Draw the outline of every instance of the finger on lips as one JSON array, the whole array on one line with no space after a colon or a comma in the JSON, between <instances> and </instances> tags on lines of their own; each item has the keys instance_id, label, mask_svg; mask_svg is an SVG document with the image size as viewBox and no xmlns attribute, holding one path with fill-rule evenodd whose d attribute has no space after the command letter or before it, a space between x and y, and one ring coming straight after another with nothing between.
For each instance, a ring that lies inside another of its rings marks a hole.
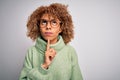
<instances>
[{"instance_id":1,"label":"finger on lips","mask_svg":"<svg viewBox=\"0 0 120 80\"><path fill-rule=\"evenodd\" d=\"M46 56L50 58L51 61L55 56L56 54L56 51L52 48L50 48L50 40L48 38L47 42L46 51Z\"/></svg>"}]
</instances>

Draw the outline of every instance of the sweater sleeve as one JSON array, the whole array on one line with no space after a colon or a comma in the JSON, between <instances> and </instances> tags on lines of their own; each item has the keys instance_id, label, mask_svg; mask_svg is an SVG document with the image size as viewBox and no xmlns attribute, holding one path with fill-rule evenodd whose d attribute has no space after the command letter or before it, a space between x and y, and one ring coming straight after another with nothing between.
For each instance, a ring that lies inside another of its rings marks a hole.
<instances>
[{"instance_id":1,"label":"sweater sleeve","mask_svg":"<svg viewBox=\"0 0 120 80\"><path fill-rule=\"evenodd\" d=\"M43 69L41 66L41 65L38 67L33 68L32 63L32 51L31 47L28 51L26 56L25 59L24 63L23 68L20 75L19 80L48 80L48 75L49 77L48 73L48 70Z\"/></svg>"},{"instance_id":2,"label":"sweater sleeve","mask_svg":"<svg viewBox=\"0 0 120 80\"><path fill-rule=\"evenodd\" d=\"M83 79L80 69L78 62L78 58L76 52L74 48L70 49L73 51L71 51L72 53L71 57L72 65L72 71L71 80L83 80Z\"/></svg>"}]
</instances>

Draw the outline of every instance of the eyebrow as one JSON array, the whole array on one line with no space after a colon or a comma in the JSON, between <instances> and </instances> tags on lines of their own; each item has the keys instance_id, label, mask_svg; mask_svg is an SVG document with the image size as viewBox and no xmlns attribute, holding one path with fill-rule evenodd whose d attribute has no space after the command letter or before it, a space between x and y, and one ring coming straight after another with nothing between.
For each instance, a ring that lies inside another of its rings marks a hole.
<instances>
[{"instance_id":1,"label":"eyebrow","mask_svg":"<svg viewBox=\"0 0 120 80\"><path fill-rule=\"evenodd\" d=\"M57 22L57 19L53 19L49 20L45 19L39 19L42 20L51 21L56 20Z\"/></svg>"}]
</instances>

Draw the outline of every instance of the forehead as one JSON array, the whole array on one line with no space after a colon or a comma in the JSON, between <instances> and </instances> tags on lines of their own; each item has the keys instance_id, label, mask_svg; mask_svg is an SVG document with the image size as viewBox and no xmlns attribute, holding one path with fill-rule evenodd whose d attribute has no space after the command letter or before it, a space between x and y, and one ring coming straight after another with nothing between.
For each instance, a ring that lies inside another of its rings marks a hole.
<instances>
[{"instance_id":1,"label":"forehead","mask_svg":"<svg viewBox=\"0 0 120 80\"><path fill-rule=\"evenodd\" d=\"M59 19L57 17L52 15L53 14L43 14L41 18L41 19L45 19L49 20L54 19Z\"/></svg>"}]
</instances>

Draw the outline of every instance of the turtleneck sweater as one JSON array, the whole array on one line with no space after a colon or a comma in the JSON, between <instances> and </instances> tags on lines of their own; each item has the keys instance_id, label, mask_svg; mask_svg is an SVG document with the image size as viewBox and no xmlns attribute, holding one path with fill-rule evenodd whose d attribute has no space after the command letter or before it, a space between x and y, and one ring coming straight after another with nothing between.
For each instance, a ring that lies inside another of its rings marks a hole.
<instances>
[{"instance_id":1,"label":"turtleneck sweater","mask_svg":"<svg viewBox=\"0 0 120 80\"><path fill-rule=\"evenodd\" d=\"M45 69L41 67L41 64L45 63L44 62L46 47L47 43L40 37L37 38L36 43L35 45L29 48L25 57L24 64L20 75L19 80L83 80L82 77L78 62L77 56L76 52L74 48L68 44L65 44L63 40L62 36L59 36L59 39L57 43L49 45L51 46L49 47L55 49L56 53L56 55L52 61L52 62L49 67L48 69Z\"/></svg>"}]
</instances>

